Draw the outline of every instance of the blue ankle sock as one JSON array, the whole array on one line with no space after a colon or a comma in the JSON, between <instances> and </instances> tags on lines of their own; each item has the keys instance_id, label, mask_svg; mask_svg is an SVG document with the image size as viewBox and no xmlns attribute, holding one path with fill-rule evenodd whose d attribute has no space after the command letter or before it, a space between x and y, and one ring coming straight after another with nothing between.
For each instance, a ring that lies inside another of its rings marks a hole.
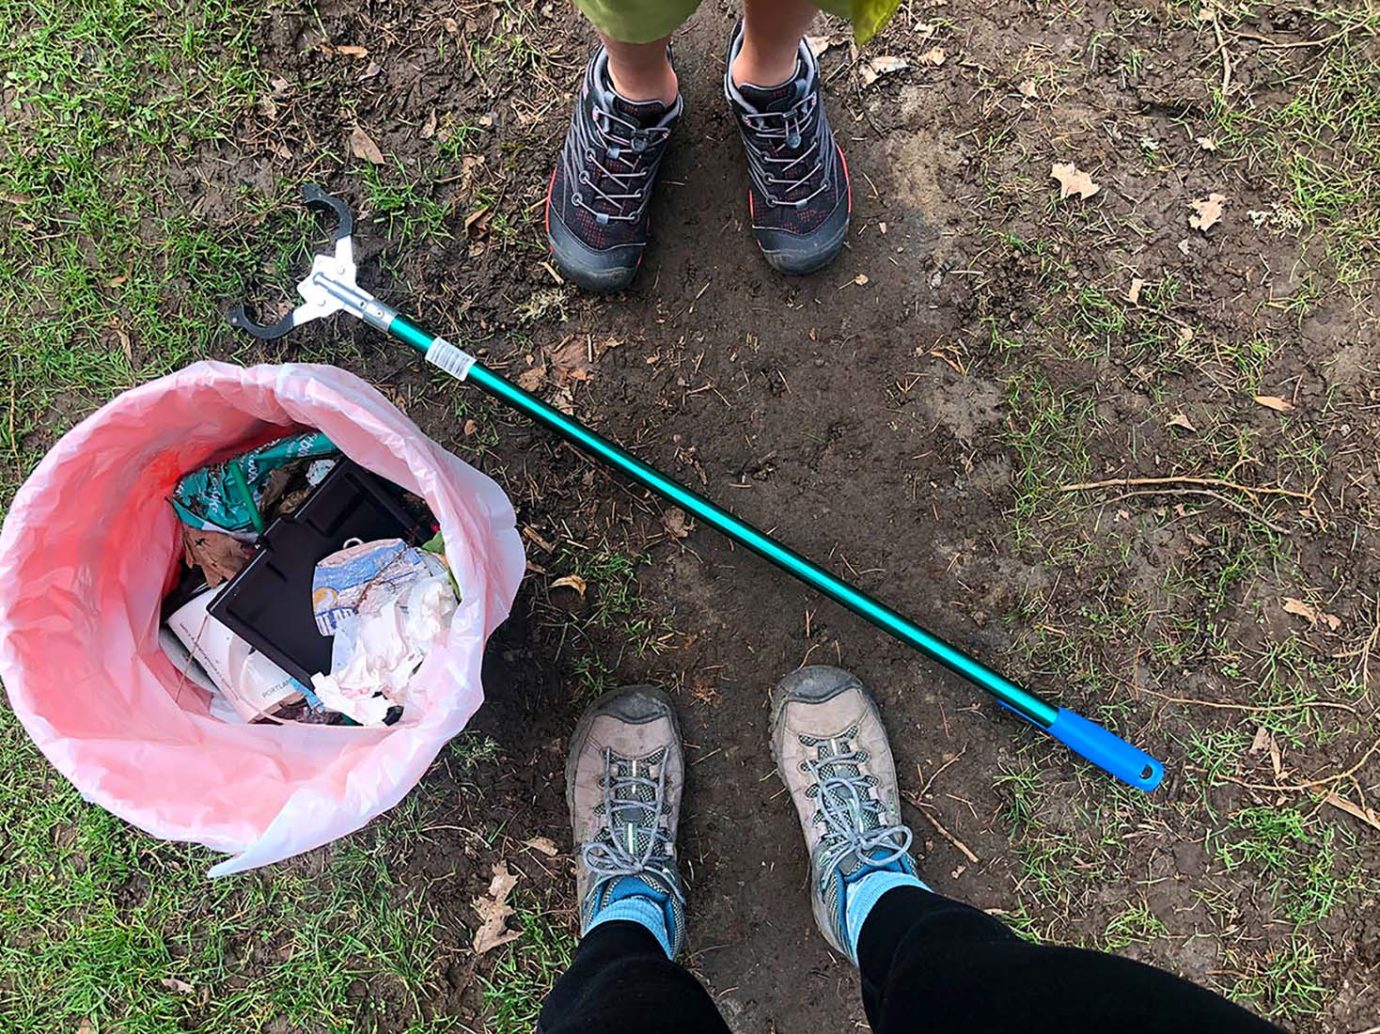
<instances>
[{"instance_id":1,"label":"blue ankle sock","mask_svg":"<svg viewBox=\"0 0 1380 1034\"><path fill-rule=\"evenodd\" d=\"M847 945L851 959L856 965L858 954L858 943L865 920L880 898L888 891L897 887L909 886L929 890L928 886L915 876L905 872L886 870L875 870L848 885L846 892L845 906L847 933Z\"/></svg>"},{"instance_id":2,"label":"blue ankle sock","mask_svg":"<svg viewBox=\"0 0 1380 1034\"><path fill-rule=\"evenodd\" d=\"M587 934L591 930L604 923L614 921L630 921L643 926L653 934L669 958L674 958L671 933L667 916L667 896L655 890L634 875L620 878L612 889L609 902L599 910L583 932Z\"/></svg>"}]
</instances>

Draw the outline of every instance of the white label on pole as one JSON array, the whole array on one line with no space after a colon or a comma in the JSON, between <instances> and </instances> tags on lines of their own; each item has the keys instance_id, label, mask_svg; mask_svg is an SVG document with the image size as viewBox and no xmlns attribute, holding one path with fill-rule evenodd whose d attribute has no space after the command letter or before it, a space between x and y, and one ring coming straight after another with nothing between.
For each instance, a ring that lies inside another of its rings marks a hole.
<instances>
[{"instance_id":1,"label":"white label on pole","mask_svg":"<svg viewBox=\"0 0 1380 1034\"><path fill-rule=\"evenodd\" d=\"M476 359L466 352L440 337L436 337L428 348L425 357L426 361L438 367L460 380L465 380Z\"/></svg>"}]
</instances>

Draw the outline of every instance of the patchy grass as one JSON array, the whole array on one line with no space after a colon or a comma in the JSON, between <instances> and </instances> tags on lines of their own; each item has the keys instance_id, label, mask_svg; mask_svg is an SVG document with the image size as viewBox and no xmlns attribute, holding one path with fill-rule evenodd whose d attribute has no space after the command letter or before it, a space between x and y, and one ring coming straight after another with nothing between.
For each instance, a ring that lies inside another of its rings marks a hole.
<instances>
[{"instance_id":1,"label":"patchy grass","mask_svg":"<svg viewBox=\"0 0 1380 1034\"><path fill-rule=\"evenodd\" d=\"M491 977L483 979L483 994L487 1015L487 1034L529 1034L534 1030L543 1000L558 976L568 967L575 947L575 938L568 932L562 919L531 903L518 902L515 920L523 935L504 949Z\"/></svg>"},{"instance_id":2,"label":"patchy grass","mask_svg":"<svg viewBox=\"0 0 1380 1034\"><path fill-rule=\"evenodd\" d=\"M1219 104L1218 119L1223 141L1232 152L1277 182L1282 207L1269 216L1271 223L1287 231L1295 225L1316 238L1339 282L1358 289L1374 280L1380 237L1380 186L1373 172L1380 164L1380 64L1374 42L1380 31L1380 14L1371 8L1354 7L1317 11L1316 36L1333 38L1329 46L1277 70L1287 100L1261 108ZM1304 285L1305 303L1311 300L1318 288ZM1298 296L1286 301L1299 304Z\"/></svg>"},{"instance_id":3,"label":"patchy grass","mask_svg":"<svg viewBox=\"0 0 1380 1034\"><path fill-rule=\"evenodd\" d=\"M37 1034L78 1029L86 1019L98 1030L117 1029L135 1034L170 1034L187 1029L247 1030L285 1024L298 1028L342 1031L371 1029L379 1009L412 1014L423 1031L418 999L438 976L437 927L418 890L401 887L393 878L389 852L397 849L401 827L376 828L342 843L324 860L319 854L263 872L208 882L204 872L219 857L204 849L155 841L81 798L40 756L10 712L0 710L0 849L7 862L0 870L0 1014L13 1034Z\"/></svg>"},{"instance_id":4,"label":"patchy grass","mask_svg":"<svg viewBox=\"0 0 1380 1034\"><path fill-rule=\"evenodd\" d=\"M50 435L68 421L51 413L56 399L84 406L204 354L221 329L206 319L244 276L250 260L235 231L204 225L170 181L168 167L223 138L263 85L264 74L254 67L254 27L261 7L223 2L200 4L194 12L161 0L104 0L84 5L65 0L0 0L0 67L9 100L0 112L0 338L6 341L6 380L12 387L8 418L0 423L0 453L5 456L0 495L7 499Z\"/></svg>"}]
</instances>

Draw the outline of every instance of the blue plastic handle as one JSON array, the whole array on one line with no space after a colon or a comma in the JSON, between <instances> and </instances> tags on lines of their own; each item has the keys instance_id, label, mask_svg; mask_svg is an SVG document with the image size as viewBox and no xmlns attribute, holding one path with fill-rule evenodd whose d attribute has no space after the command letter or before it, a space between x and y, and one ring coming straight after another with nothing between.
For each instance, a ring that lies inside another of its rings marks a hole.
<instances>
[{"instance_id":1,"label":"blue plastic handle","mask_svg":"<svg viewBox=\"0 0 1380 1034\"><path fill-rule=\"evenodd\" d=\"M1130 785L1148 792L1156 788L1163 778L1164 768L1162 763L1099 725L1066 708L1060 708L1053 722L1045 731L1094 764Z\"/></svg>"}]
</instances>

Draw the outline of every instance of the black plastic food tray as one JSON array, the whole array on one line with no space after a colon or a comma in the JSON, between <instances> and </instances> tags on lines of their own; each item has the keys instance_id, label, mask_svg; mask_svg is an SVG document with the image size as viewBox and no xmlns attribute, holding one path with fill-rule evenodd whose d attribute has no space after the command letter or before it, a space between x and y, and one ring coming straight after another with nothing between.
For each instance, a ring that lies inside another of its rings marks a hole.
<instances>
[{"instance_id":1,"label":"black plastic food tray","mask_svg":"<svg viewBox=\"0 0 1380 1034\"><path fill-rule=\"evenodd\" d=\"M229 584L209 609L211 614L309 688L312 675L330 671L333 638L320 635L313 615L312 590L315 567L320 560L343 548L347 541L398 538L417 546L431 537L431 526L410 512L399 499L400 489L349 460L342 459L296 512L273 521L260 538L260 551Z\"/></svg>"}]
</instances>

